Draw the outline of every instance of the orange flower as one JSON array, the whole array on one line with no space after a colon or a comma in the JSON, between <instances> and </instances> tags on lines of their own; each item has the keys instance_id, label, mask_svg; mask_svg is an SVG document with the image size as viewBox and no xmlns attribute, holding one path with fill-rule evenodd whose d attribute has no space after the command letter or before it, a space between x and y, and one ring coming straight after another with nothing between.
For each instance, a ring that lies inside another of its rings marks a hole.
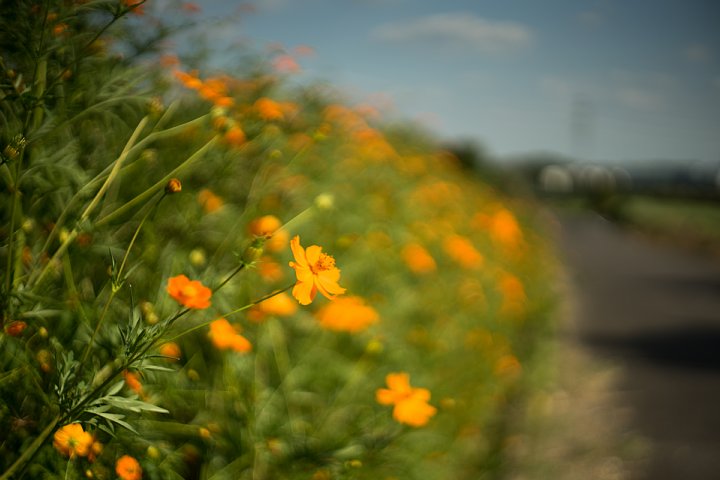
<instances>
[{"instance_id":1,"label":"orange flower","mask_svg":"<svg viewBox=\"0 0 720 480\"><path fill-rule=\"evenodd\" d=\"M280 104L269 98L265 97L261 97L254 103L253 107L261 119L268 121L277 120L283 120L284 115Z\"/></svg>"},{"instance_id":2,"label":"orange flower","mask_svg":"<svg viewBox=\"0 0 720 480\"><path fill-rule=\"evenodd\" d=\"M252 345L246 338L239 334L238 330L224 318L219 318L209 324L210 329L209 336L215 347L221 350L230 349L242 353L246 353L252 350Z\"/></svg>"},{"instance_id":3,"label":"orange flower","mask_svg":"<svg viewBox=\"0 0 720 480\"><path fill-rule=\"evenodd\" d=\"M254 322L260 322L264 321L267 315L282 316L290 316L296 313L298 307L296 302L289 296L286 293L282 292L252 307L248 312L247 318Z\"/></svg>"},{"instance_id":4,"label":"orange flower","mask_svg":"<svg viewBox=\"0 0 720 480\"><path fill-rule=\"evenodd\" d=\"M221 197L215 194L209 189L202 189L198 194L197 199L203 209L207 213L212 213L218 210L222 207L224 203Z\"/></svg>"},{"instance_id":5,"label":"orange flower","mask_svg":"<svg viewBox=\"0 0 720 480\"><path fill-rule=\"evenodd\" d=\"M91 445L89 449L88 460L93 463L102 452L104 447L102 443L100 442L93 436Z\"/></svg>"},{"instance_id":6,"label":"orange flower","mask_svg":"<svg viewBox=\"0 0 720 480\"><path fill-rule=\"evenodd\" d=\"M443 246L447 254L456 262L466 269L474 269L482 267L484 260L482 254L476 250L470 240L465 237L458 235L451 235L445 239Z\"/></svg>"},{"instance_id":7,"label":"orange flower","mask_svg":"<svg viewBox=\"0 0 720 480\"><path fill-rule=\"evenodd\" d=\"M396 421L416 427L425 425L429 420L438 410L427 403L431 396L429 390L422 388L415 388L410 386L408 373L391 373L386 376L386 382L389 389L381 388L376 391L376 398L377 402L383 405L394 405L393 413L393 417Z\"/></svg>"},{"instance_id":8,"label":"orange flower","mask_svg":"<svg viewBox=\"0 0 720 480\"><path fill-rule=\"evenodd\" d=\"M246 138L245 134L241 128L237 125L233 125L225 132L224 138L225 142L231 146L238 147L242 146L246 142Z\"/></svg>"},{"instance_id":9,"label":"orange flower","mask_svg":"<svg viewBox=\"0 0 720 480\"><path fill-rule=\"evenodd\" d=\"M161 355L165 356L174 361L180 359L182 355L182 352L180 347L177 343L173 342L169 342L160 346L159 350Z\"/></svg>"},{"instance_id":10,"label":"orange flower","mask_svg":"<svg viewBox=\"0 0 720 480\"><path fill-rule=\"evenodd\" d=\"M185 307L195 309L207 309L211 304L210 299L212 292L209 288L203 285L200 281L194 280L190 280L184 275L179 275L168 279L167 292L177 301Z\"/></svg>"},{"instance_id":11,"label":"orange flower","mask_svg":"<svg viewBox=\"0 0 720 480\"><path fill-rule=\"evenodd\" d=\"M11 322L5 326L5 331L8 335L16 337L21 335L27 326L27 322L17 320Z\"/></svg>"},{"instance_id":12,"label":"orange flower","mask_svg":"<svg viewBox=\"0 0 720 480\"><path fill-rule=\"evenodd\" d=\"M354 296L348 297L341 297L321 308L317 313L317 317L321 326L327 329L337 331L343 331L355 333L363 330L379 320L379 316L376 310L366 304L362 298Z\"/></svg>"},{"instance_id":13,"label":"orange flower","mask_svg":"<svg viewBox=\"0 0 720 480\"><path fill-rule=\"evenodd\" d=\"M263 256L256 264L257 271L264 281L270 283L278 281L284 277L284 273L280 265L268 256Z\"/></svg>"},{"instance_id":14,"label":"orange flower","mask_svg":"<svg viewBox=\"0 0 720 480\"><path fill-rule=\"evenodd\" d=\"M280 293L260 303L258 306L262 312L270 315L287 316L293 315L297 310L297 304L285 293Z\"/></svg>"},{"instance_id":15,"label":"orange flower","mask_svg":"<svg viewBox=\"0 0 720 480\"><path fill-rule=\"evenodd\" d=\"M522 232L516 219L511 212L503 208L492 217L490 225L490 231L493 241L500 246L512 249L518 246L522 240Z\"/></svg>"},{"instance_id":16,"label":"orange flower","mask_svg":"<svg viewBox=\"0 0 720 480\"><path fill-rule=\"evenodd\" d=\"M412 243L405 246L400 254L410 270L417 274L424 274L432 272L436 270L436 262L427 250L419 244Z\"/></svg>"},{"instance_id":17,"label":"orange flower","mask_svg":"<svg viewBox=\"0 0 720 480\"><path fill-rule=\"evenodd\" d=\"M142 477L142 469L138 461L134 458L128 455L124 455L117 460L115 470L118 476L122 480L140 480Z\"/></svg>"},{"instance_id":18,"label":"orange flower","mask_svg":"<svg viewBox=\"0 0 720 480\"><path fill-rule=\"evenodd\" d=\"M143 387L138 374L126 370L122 372L122 374L125 382L128 387L129 388L140 396L142 397L144 395L143 391Z\"/></svg>"},{"instance_id":19,"label":"orange flower","mask_svg":"<svg viewBox=\"0 0 720 480\"><path fill-rule=\"evenodd\" d=\"M91 451L91 447L94 441L91 434L84 431L80 423L74 423L63 426L54 433L54 440L53 444L54 448L64 455L72 458L76 456L87 456Z\"/></svg>"},{"instance_id":20,"label":"orange flower","mask_svg":"<svg viewBox=\"0 0 720 480\"><path fill-rule=\"evenodd\" d=\"M527 298L522 281L515 276L509 273L502 273L497 284L502 296L501 313L510 316L519 316L524 312Z\"/></svg>"},{"instance_id":21,"label":"orange flower","mask_svg":"<svg viewBox=\"0 0 720 480\"><path fill-rule=\"evenodd\" d=\"M180 70L174 70L173 73L176 78L187 88L194 89L196 90L201 88L203 84L201 80L197 76L192 73L187 73Z\"/></svg>"},{"instance_id":22,"label":"orange flower","mask_svg":"<svg viewBox=\"0 0 720 480\"><path fill-rule=\"evenodd\" d=\"M310 246L305 249L301 246L299 236L295 236L290 242L290 244L295 261L288 263L296 272L297 281L292 291L293 296L303 305L308 305L313 301L318 291L327 298L332 299L337 295L345 293L346 289L339 286L340 270L335 267L335 261L333 257L322 252L322 247L314 245Z\"/></svg>"}]
</instances>

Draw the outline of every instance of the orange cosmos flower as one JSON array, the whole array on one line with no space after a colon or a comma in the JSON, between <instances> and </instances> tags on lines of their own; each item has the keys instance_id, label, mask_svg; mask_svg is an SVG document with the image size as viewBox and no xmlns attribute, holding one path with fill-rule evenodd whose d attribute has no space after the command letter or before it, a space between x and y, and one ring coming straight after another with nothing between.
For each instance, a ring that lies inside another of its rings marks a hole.
<instances>
[{"instance_id":1,"label":"orange cosmos flower","mask_svg":"<svg viewBox=\"0 0 720 480\"><path fill-rule=\"evenodd\" d=\"M278 120L282 120L284 117L283 111L280 104L271 99L266 97L259 98L254 104L253 107L260 117L262 119L267 121Z\"/></svg>"},{"instance_id":2,"label":"orange cosmos flower","mask_svg":"<svg viewBox=\"0 0 720 480\"><path fill-rule=\"evenodd\" d=\"M180 70L174 70L173 73L176 78L187 88L198 90L203 86L202 82L195 74L195 72L187 73Z\"/></svg>"},{"instance_id":3,"label":"orange cosmos flower","mask_svg":"<svg viewBox=\"0 0 720 480\"><path fill-rule=\"evenodd\" d=\"M431 395L428 389L411 387L408 373L400 372L402 373L391 373L386 376L386 382L389 388L381 388L376 391L376 398L377 402L383 405L394 405L393 414L393 418L397 421L415 427L424 426L438 410L428 403Z\"/></svg>"},{"instance_id":4,"label":"orange cosmos flower","mask_svg":"<svg viewBox=\"0 0 720 480\"><path fill-rule=\"evenodd\" d=\"M224 318L219 318L209 324L210 329L209 336L215 347L221 350L230 349L242 353L246 353L252 350L252 345L246 338L239 334L238 330Z\"/></svg>"},{"instance_id":5,"label":"orange cosmos flower","mask_svg":"<svg viewBox=\"0 0 720 480\"><path fill-rule=\"evenodd\" d=\"M292 300L290 296L283 292L276 295L262 302L258 305L259 309L264 313L272 315L285 316L293 315L297 310L297 304Z\"/></svg>"},{"instance_id":6,"label":"orange cosmos flower","mask_svg":"<svg viewBox=\"0 0 720 480\"><path fill-rule=\"evenodd\" d=\"M261 278L268 283L276 282L284 278L284 273L280 265L268 256L262 256L256 265L257 270Z\"/></svg>"},{"instance_id":7,"label":"orange cosmos flower","mask_svg":"<svg viewBox=\"0 0 720 480\"><path fill-rule=\"evenodd\" d=\"M142 477L142 469L138 461L134 458L128 455L124 455L117 460L115 470L118 476L122 480L140 480Z\"/></svg>"},{"instance_id":8,"label":"orange cosmos flower","mask_svg":"<svg viewBox=\"0 0 720 480\"><path fill-rule=\"evenodd\" d=\"M335 331L343 331L355 333L363 330L379 320L379 316L376 310L366 304L362 298L354 296L348 297L341 297L321 308L317 313L317 317L321 326L324 328Z\"/></svg>"},{"instance_id":9,"label":"orange cosmos flower","mask_svg":"<svg viewBox=\"0 0 720 480\"><path fill-rule=\"evenodd\" d=\"M522 240L522 231L514 215L508 210L503 208L492 217L490 225L490 231L493 241L497 244L504 247L511 248L517 247Z\"/></svg>"},{"instance_id":10,"label":"orange cosmos flower","mask_svg":"<svg viewBox=\"0 0 720 480\"><path fill-rule=\"evenodd\" d=\"M410 270L417 274L424 274L432 272L436 270L436 262L427 250L419 244L415 243L411 243L404 247L401 253L404 261Z\"/></svg>"},{"instance_id":11,"label":"orange cosmos flower","mask_svg":"<svg viewBox=\"0 0 720 480\"><path fill-rule=\"evenodd\" d=\"M339 286L340 270L335 267L335 261L333 257L322 252L322 247L314 245L310 246L305 249L301 246L299 236L295 236L290 242L290 244L295 261L288 264L295 270L297 281L292 291L293 296L303 305L308 305L313 301L318 291L327 298L332 299L337 295L345 293L346 289Z\"/></svg>"},{"instance_id":12,"label":"orange cosmos flower","mask_svg":"<svg viewBox=\"0 0 720 480\"><path fill-rule=\"evenodd\" d=\"M64 455L72 458L76 456L87 456L90 452L94 440L91 434L84 431L80 423L74 423L63 426L55 432L53 444L54 448Z\"/></svg>"},{"instance_id":13,"label":"orange cosmos flower","mask_svg":"<svg viewBox=\"0 0 720 480\"><path fill-rule=\"evenodd\" d=\"M239 147L246 143L246 137L244 132L238 125L233 125L226 131L224 137L224 141L231 146L235 147Z\"/></svg>"},{"instance_id":14,"label":"orange cosmos flower","mask_svg":"<svg viewBox=\"0 0 720 480\"><path fill-rule=\"evenodd\" d=\"M126 370L122 372L122 374L125 382L128 387L129 388L140 396L142 397L144 396L143 387L138 374Z\"/></svg>"},{"instance_id":15,"label":"orange cosmos flower","mask_svg":"<svg viewBox=\"0 0 720 480\"><path fill-rule=\"evenodd\" d=\"M11 322L5 326L5 331L8 335L16 337L21 335L27 326L27 322L17 320Z\"/></svg>"},{"instance_id":16,"label":"orange cosmos flower","mask_svg":"<svg viewBox=\"0 0 720 480\"><path fill-rule=\"evenodd\" d=\"M456 262L466 269L476 269L482 267L484 259L481 253L477 251L469 239L459 235L451 235L445 239L443 246L447 254Z\"/></svg>"},{"instance_id":17,"label":"orange cosmos flower","mask_svg":"<svg viewBox=\"0 0 720 480\"><path fill-rule=\"evenodd\" d=\"M221 197L220 197L208 189L201 189L196 198L206 213L212 213L218 210L222 207L224 203Z\"/></svg>"},{"instance_id":18,"label":"orange cosmos flower","mask_svg":"<svg viewBox=\"0 0 720 480\"><path fill-rule=\"evenodd\" d=\"M187 308L198 309L207 309L211 304L210 299L212 292L209 288L203 285L200 281L194 280L190 281L186 275L179 275L168 279L167 291L174 299Z\"/></svg>"},{"instance_id":19,"label":"orange cosmos flower","mask_svg":"<svg viewBox=\"0 0 720 480\"><path fill-rule=\"evenodd\" d=\"M180 359L182 355L182 352L180 347L177 343L173 342L169 342L160 346L159 350L160 354L166 357L170 360L175 361Z\"/></svg>"}]
</instances>

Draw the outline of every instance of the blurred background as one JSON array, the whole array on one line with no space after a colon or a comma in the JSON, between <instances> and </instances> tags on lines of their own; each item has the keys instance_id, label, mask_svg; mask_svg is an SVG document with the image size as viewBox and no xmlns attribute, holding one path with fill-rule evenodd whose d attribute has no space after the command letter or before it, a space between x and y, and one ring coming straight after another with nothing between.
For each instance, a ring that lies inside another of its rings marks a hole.
<instances>
[{"instance_id":1,"label":"blurred background","mask_svg":"<svg viewBox=\"0 0 720 480\"><path fill-rule=\"evenodd\" d=\"M420 130L442 141L462 162L508 193L539 198L551 207L558 252L568 271L568 293L574 305L565 332L570 342L621 369L617 380L597 383L575 373L565 393L589 410L578 415L577 430L566 437L594 434L628 416L627 428L598 441L625 446L629 437L647 439L650 450L638 447L633 455L616 450L586 478L624 478L620 466L629 458L644 458L636 472L637 479L716 478L720 473L720 416L716 407L720 394L720 316L720 123L720 4L710 1L644 0L462 1L396 0L310 1L272 0L242 3L226 0L209 0L185 5L177 14L181 31L162 47L186 61L194 56L214 68L239 64L252 51L272 61L273 67L293 84L312 85L385 119L412 120ZM586 387L596 398L582 400Z\"/></svg>"}]
</instances>

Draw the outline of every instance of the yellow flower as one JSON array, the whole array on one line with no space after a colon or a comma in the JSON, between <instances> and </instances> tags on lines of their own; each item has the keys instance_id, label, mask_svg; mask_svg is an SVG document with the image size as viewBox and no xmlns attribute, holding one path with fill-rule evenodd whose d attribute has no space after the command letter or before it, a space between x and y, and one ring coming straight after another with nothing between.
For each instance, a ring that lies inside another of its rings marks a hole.
<instances>
[{"instance_id":1,"label":"yellow flower","mask_svg":"<svg viewBox=\"0 0 720 480\"><path fill-rule=\"evenodd\" d=\"M134 458L128 455L124 455L117 460L115 470L118 476L122 480L140 480L142 477L142 469L138 461Z\"/></svg>"},{"instance_id":2,"label":"yellow flower","mask_svg":"<svg viewBox=\"0 0 720 480\"><path fill-rule=\"evenodd\" d=\"M373 308L365 304L361 297L341 297L321 308L317 313L317 317L321 326L327 329L337 331L344 331L355 333L363 330L379 320L379 315Z\"/></svg>"},{"instance_id":3,"label":"yellow flower","mask_svg":"<svg viewBox=\"0 0 720 480\"><path fill-rule=\"evenodd\" d=\"M209 324L210 329L209 336L215 347L221 350L230 349L242 353L246 353L252 350L252 345L246 338L239 334L238 330L224 318L219 318Z\"/></svg>"},{"instance_id":4,"label":"yellow flower","mask_svg":"<svg viewBox=\"0 0 720 480\"><path fill-rule=\"evenodd\" d=\"M207 309L211 304L210 299L212 292L209 288L205 286L199 281L195 280L191 281L186 275L179 275L168 279L167 291L176 301L188 308L199 309Z\"/></svg>"},{"instance_id":5,"label":"yellow flower","mask_svg":"<svg viewBox=\"0 0 720 480\"><path fill-rule=\"evenodd\" d=\"M386 376L386 382L389 388L381 388L376 391L376 398L377 402L383 405L394 405L393 413L393 417L396 421L415 427L424 426L437 411L436 408L427 403L430 399L430 393L428 389L411 387L408 373L400 372L402 373L391 373Z\"/></svg>"},{"instance_id":6,"label":"yellow flower","mask_svg":"<svg viewBox=\"0 0 720 480\"><path fill-rule=\"evenodd\" d=\"M78 423L74 423L63 426L55 432L53 446L62 454L69 457L82 456L86 456L90 453L94 440L91 434L84 431L82 426Z\"/></svg>"},{"instance_id":7,"label":"yellow flower","mask_svg":"<svg viewBox=\"0 0 720 480\"><path fill-rule=\"evenodd\" d=\"M335 261L333 257L322 252L322 247L314 245L310 246L305 249L301 246L299 236L295 236L290 242L290 244L295 261L288 264L295 270L297 281L292 291L293 296L303 305L308 305L313 301L318 291L327 298L332 299L337 295L345 293L346 289L339 286L340 270L335 267Z\"/></svg>"}]
</instances>

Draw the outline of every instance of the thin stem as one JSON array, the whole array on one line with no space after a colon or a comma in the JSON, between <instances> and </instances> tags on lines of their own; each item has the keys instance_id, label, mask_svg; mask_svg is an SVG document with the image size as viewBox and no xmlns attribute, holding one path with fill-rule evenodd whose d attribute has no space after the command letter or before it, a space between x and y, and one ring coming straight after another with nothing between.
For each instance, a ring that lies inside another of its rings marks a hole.
<instances>
[{"instance_id":1,"label":"thin stem","mask_svg":"<svg viewBox=\"0 0 720 480\"><path fill-rule=\"evenodd\" d=\"M243 262L232 272L217 286L213 288L212 289L213 292L217 292L219 290L226 284L236 275L247 266L247 264Z\"/></svg>"},{"instance_id":2,"label":"thin stem","mask_svg":"<svg viewBox=\"0 0 720 480\"><path fill-rule=\"evenodd\" d=\"M282 289L274 291L269 294L262 297L238 309L228 313L219 316L221 317L226 317L236 313L238 313L262 302L272 297L288 290L294 286L294 284ZM204 322L189 328L170 338L164 341L168 342L173 341L187 334L205 327L211 324L214 320Z\"/></svg>"},{"instance_id":3,"label":"thin stem","mask_svg":"<svg viewBox=\"0 0 720 480\"><path fill-rule=\"evenodd\" d=\"M75 239L79 232L79 228L98 204L100 199L116 176L122 163L127 157L130 150L148 121L148 117L144 117L140 122L131 136L104 183L91 202L82 214L75 227L58 249L50 260L42 270L38 276L29 278L28 285L32 288L36 288L41 282L47 274L52 265L63 255L69 246Z\"/></svg>"},{"instance_id":4,"label":"thin stem","mask_svg":"<svg viewBox=\"0 0 720 480\"><path fill-rule=\"evenodd\" d=\"M116 275L117 280L121 280L123 270L125 266L131 250L144 224L151 213L155 212L162 201L167 195L165 191L163 193L156 203L152 206L144 216L136 229L124 256L119 269Z\"/></svg>"},{"instance_id":5,"label":"thin stem","mask_svg":"<svg viewBox=\"0 0 720 480\"><path fill-rule=\"evenodd\" d=\"M148 118L146 115L140 122L131 136L112 169L105 182L100 189L91 202L82 214L80 218L80 222L86 220L97 205L102 197L116 177L122 164L127 157L130 150L137 140L140 134L148 122Z\"/></svg>"},{"instance_id":6,"label":"thin stem","mask_svg":"<svg viewBox=\"0 0 720 480\"><path fill-rule=\"evenodd\" d=\"M218 137L217 135L209 141L164 177L152 186L116 210L97 221L95 225L99 227L108 223L125 213L136 205L145 201L155 193L164 187L170 179L177 176L178 172L203 156L206 151L217 141Z\"/></svg>"},{"instance_id":7,"label":"thin stem","mask_svg":"<svg viewBox=\"0 0 720 480\"><path fill-rule=\"evenodd\" d=\"M47 251L74 206L86 191L91 191L96 188L105 179L107 174L113 169L115 164L118 160L116 159L101 172L96 177L75 193L58 219L43 246L42 251ZM189 127L197 123L201 123L208 116L205 115L180 125L161 131L151 133L132 147L128 153L127 158L129 158L136 152L144 148L149 144L157 140L172 136L183 131ZM121 172L130 166L126 163L121 169Z\"/></svg>"},{"instance_id":8,"label":"thin stem","mask_svg":"<svg viewBox=\"0 0 720 480\"><path fill-rule=\"evenodd\" d=\"M101 326L103 323L111 303L119 289L116 288L115 281L122 282L122 274L131 250L145 222L152 212L154 212L166 195L164 192L163 194L148 212L144 216L136 229L128 247L125 253L119 269L117 273L114 273L113 283L110 294L93 333L87 345L80 363L84 364Z\"/></svg>"}]
</instances>

